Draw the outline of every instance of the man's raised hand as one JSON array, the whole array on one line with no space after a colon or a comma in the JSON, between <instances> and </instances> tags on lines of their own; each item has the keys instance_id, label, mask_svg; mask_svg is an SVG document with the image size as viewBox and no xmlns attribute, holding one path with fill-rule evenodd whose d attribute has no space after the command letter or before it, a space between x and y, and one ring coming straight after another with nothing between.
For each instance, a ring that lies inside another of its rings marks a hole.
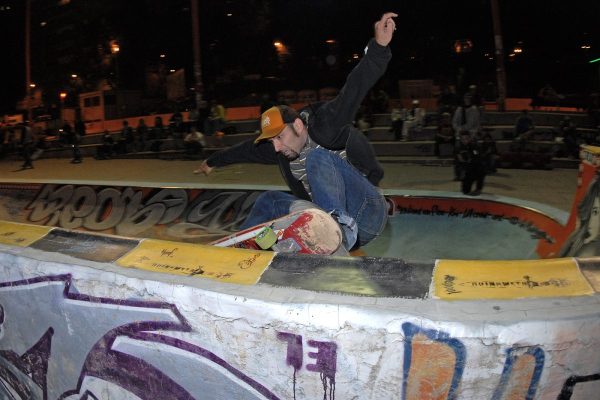
<instances>
[{"instance_id":1,"label":"man's raised hand","mask_svg":"<svg viewBox=\"0 0 600 400\"><path fill-rule=\"evenodd\" d=\"M395 22L393 18L398 16L395 12L384 13L380 20L375 23L374 28L375 35L375 39L378 44L382 46L387 46L390 42L393 36L393 32L396 30L396 26Z\"/></svg>"}]
</instances>

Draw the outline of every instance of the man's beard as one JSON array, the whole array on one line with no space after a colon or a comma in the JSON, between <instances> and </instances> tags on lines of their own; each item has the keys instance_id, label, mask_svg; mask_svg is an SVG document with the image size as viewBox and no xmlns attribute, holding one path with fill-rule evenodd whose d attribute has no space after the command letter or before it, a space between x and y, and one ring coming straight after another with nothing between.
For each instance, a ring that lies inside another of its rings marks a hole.
<instances>
[{"instance_id":1,"label":"man's beard","mask_svg":"<svg viewBox=\"0 0 600 400\"><path fill-rule=\"evenodd\" d=\"M292 161L298 158L299 156L299 154L293 150L289 150L283 153L286 158L290 161Z\"/></svg>"}]
</instances>

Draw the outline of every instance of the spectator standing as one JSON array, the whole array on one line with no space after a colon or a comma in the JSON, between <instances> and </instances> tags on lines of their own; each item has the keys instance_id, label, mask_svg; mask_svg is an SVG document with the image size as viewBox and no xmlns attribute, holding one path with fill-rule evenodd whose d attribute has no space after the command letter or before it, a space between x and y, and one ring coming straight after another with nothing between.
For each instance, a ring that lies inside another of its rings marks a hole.
<instances>
[{"instance_id":1,"label":"spectator standing","mask_svg":"<svg viewBox=\"0 0 600 400\"><path fill-rule=\"evenodd\" d=\"M600 93L591 93L589 104L587 108L588 115L591 117L594 127L600 127Z\"/></svg>"},{"instance_id":2,"label":"spectator standing","mask_svg":"<svg viewBox=\"0 0 600 400\"><path fill-rule=\"evenodd\" d=\"M162 117L156 116L154 120L154 125L151 131L152 141L150 145L150 150L156 152L160 151L161 146L165 135L165 131L163 123Z\"/></svg>"},{"instance_id":3,"label":"spectator standing","mask_svg":"<svg viewBox=\"0 0 600 400\"><path fill-rule=\"evenodd\" d=\"M211 100L210 105L210 110L209 115L206 121L205 132L209 136L213 135L217 132L222 130L225 125L225 108L219 103L215 100Z\"/></svg>"},{"instance_id":4,"label":"spectator standing","mask_svg":"<svg viewBox=\"0 0 600 400\"><path fill-rule=\"evenodd\" d=\"M467 132L474 138L478 137L481 128L480 119L480 111L478 107L472 103L470 95L464 95L463 102L455 111L452 121L453 128L456 134L460 136L463 132Z\"/></svg>"},{"instance_id":5,"label":"spectator standing","mask_svg":"<svg viewBox=\"0 0 600 400\"><path fill-rule=\"evenodd\" d=\"M402 140L406 141L410 139L410 135L413 131L421 129L424 123L426 113L424 109L420 107L419 100L415 99L412 102L412 108L406 112L402 127Z\"/></svg>"},{"instance_id":6,"label":"spectator standing","mask_svg":"<svg viewBox=\"0 0 600 400\"><path fill-rule=\"evenodd\" d=\"M497 172L496 166L496 162L498 157L498 152L495 140L492 137L490 133L486 133L483 137L483 140L481 144L481 149L484 168L486 174L491 174Z\"/></svg>"},{"instance_id":7,"label":"spectator standing","mask_svg":"<svg viewBox=\"0 0 600 400\"><path fill-rule=\"evenodd\" d=\"M483 101L478 89L477 85L473 84L470 84L468 88L467 94L471 99L471 103L477 107L479 107L483 105Z\"/></svg>"},{"instance_id":8,"label":"spectator standing","mask_svg":"<svg viewBox=\"0 0 600 400\"><path fill-rule=\"evenodd\" d=\"M476 141L467 131L463 131L460 135L460 142L458 146L457 155L458 160L461 165L461 169L463 173L461 177L462 182L461 187L462 193L475 196L480 194L483 188L485 176L485 169L484 167L480 148ZM474 182L476 185L475 190L471 191Z\"/></svg>"},{"instance_id":9,"label":"spectator standing","mask_svg":"<svg viewBox=\"0 0 600 400\"><path fill-rule=\"evenodd\" d=\"M389 95L382 89L380 89L375 92L373 100L374 113L385 113L389 112Z\"/></svg>"},{"instance_id":10,"label":"spectator standing","mask_svg":"<svg viewBox=\"0 0 600 400\"><path fill-rule=\"evenodd\" d=\"M401 109L397 108L393 108L391 114L391 119L392 123L391 130L394 134L394 141L398 141L402 139L402 133L403 119L403 114Z\"/></svg>"},{"instance_id":11,"label":"spectator standing","mask_svg":"<svg viewBox=\"0 0 600 400\"><path fill-rule=\"evenodd\" d=\"M80 137L80 141L86 134L86 126L84 122L79 118L75 121L74 127L75 133Z\"/></svg>"},{"instance_id":12,"label":"spectator standing","mask_svg":"<svg viewBox=\"0 0 600 400\"><path fill-rule=\"evenodd\" d=\"M23 169L29 169L33 168L32 158L32 154L35 143L34 137L32 131L27 122L21 125L22 130L21 139L21 151L24 162L22 166Z\"/></svg>"},{"instance_id":13,"label":"spectator standing","mask_svg":"<svg viewBox=\"0 0 600 400\"><path fill-rule=\"evenodd\" d=\"M171 116L169 120L169 126L172 133L174 139L182 139L185 129L183 118L183 116L179 110L176 110Z\"/></svg>"},{"instance_id":14,"label":"spectator standing","mask_svg":"<svg viewBox=\"0 0 600 400\"><path fill-rule=\"evenodd\" d=\"M563 141L568 158L579 158L579 149L581 142L577 134L577 128L574 122L569 116L565 116L560 123L559 128L561 136L563 137Z\"/></svg>"},{"instance_id":15,"label":"spectator standing","mask_svg":"<svg viewBox=\"0 0 600 400\"><path fill-rule=\"evenodd\" d=\"M122 120L122 128L119 139L117 145L116 152L120 154L125 154L131 151L135 140L133 129L129 126L129 122L126 120Z\"/></svg>"},{"instance_id":16,"label":"spectator standing","mask_svg":"<svg viewBox=\"0 0 600 400\"><path fill-rule=\"evenodd\" d=\"M76 136L77 134L78 143L82 143L81 142L85 136L86 130L85 123L81 118L77 118L75 121L75 126L74 124L75 132Z\"/></svg>"},{"instance_id":17,"label":"spectator standing","mask_svg":"<svg viewBox=\"0 0 600 400\"><path fill-rule=\"evenodd\" d=\"M452 152L454 155L455 144L456 140L455 133L452 126L450 113L446 112L441 115L439 120L437 130L434 139L435 140L434 147L434 155L440 158L440 144L452 144Z\"/></svg>"},{"instance_id":18,"label":"spectator standing","mask_svg":"<svg viewBox=\"0 0 600 400\"><path fill-rule=\"evenodd\" d=\"M136 137L135 139L137 147L137 151L143 151L145 150L146 142L147 138L148 140L148 127L145 122L144 118L140 118L138 122L138 124L136 128Z\"/></svg>"},{"instance_id":19,"label":"spectator standing","mask_svg":"<svg viewBox=\"0 0 600 400\"><path fill-rule=\"evenodd\" d=\"M198 122L200 117L200 113L197 107L192 107L189 112L188 115L189 126L193 125L197 128L199 127Z\"/></svg>"},{"instance_id":20,"label":"spectator standing","mask_svg":"<svg viewBox=\"0 0 600 400\"><path fill-rule=\"evenodd\" d=\"M79 147L81 138L73 128L66 122L62 128L65 139L66 137L67 143L72 147L73 159L69 162L74 163L82 163L82 157L81 152Z\"/></svg>"},{"instance_id":21,"label":"spectator standing","mask_svg":"<svg viewBox=\"0 0 600 400\"><path fill-rule=\"evenodd\" d=\"M438 109L438 114L441 115L444 113L449 113L451 116L458 104L458 100L456 95L451 87L447 85L444 85L441 90L437 103Z\"/></svg>"}]
</instances>

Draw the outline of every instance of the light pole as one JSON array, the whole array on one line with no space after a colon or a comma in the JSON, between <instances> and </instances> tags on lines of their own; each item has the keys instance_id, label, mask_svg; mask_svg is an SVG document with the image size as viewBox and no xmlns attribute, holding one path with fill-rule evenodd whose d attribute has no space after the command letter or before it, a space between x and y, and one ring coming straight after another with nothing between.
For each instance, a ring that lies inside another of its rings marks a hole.
<instances>
[{"instance_id":1,"label":"light pole","mask_svg":"<svg viewBox=\"0 0 600 400\"><path fill-rule=\"evenodd\" d=\"M26 72L25 92L27 104L26 103L27 111L27 117L30 122L32 119L31 95L32 93L31 72L30 47L30 32L31 10L31 0L26 0L25 21L25 74Z\"/></svg>"},{"instance_id":2,"label":"light pole","mask_svg":"<svg viewBox=\"0 0 600 400\"><path fill-rule=\"evenodd\" d=\"M201 60L200 40L199 33L199 13L198 0L190 0L191 6L192 31L193 45L194 69L193 67L195 83L195 95L196 109L199 109L203 103L203 90L204 90L202 81Z\"/></svg>"},{"instance_id":3,"label":"light pole","mask_svg":"<svg viewBox=\"0 0 600 400\"><path fill-rule=\"evenodd\" d=\"M498 89L498 111L505 111L506 87L506 73L504 64L503 43L500 20L498 0L491 0L491 6L493 22L495 50L497 83Z\"/></svg>"}]
</instances>

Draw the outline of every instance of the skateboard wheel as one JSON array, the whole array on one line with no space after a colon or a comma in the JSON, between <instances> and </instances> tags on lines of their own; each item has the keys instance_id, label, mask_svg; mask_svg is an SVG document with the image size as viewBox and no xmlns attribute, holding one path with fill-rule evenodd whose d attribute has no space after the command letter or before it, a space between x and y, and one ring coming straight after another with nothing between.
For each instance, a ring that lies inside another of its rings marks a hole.
<instances>
[{"instance_id":1,"label":"skateboard wheel","mask_svg":"<svg viewBox=\"0 0 600 400\"><path fill-rule=\"evenodd\" d=\"M277 241L277 236L273 230L269 227L265 227L255 236L255 241L260 248L264 250L271 248Z\"/></svg>"}]
</instances>

